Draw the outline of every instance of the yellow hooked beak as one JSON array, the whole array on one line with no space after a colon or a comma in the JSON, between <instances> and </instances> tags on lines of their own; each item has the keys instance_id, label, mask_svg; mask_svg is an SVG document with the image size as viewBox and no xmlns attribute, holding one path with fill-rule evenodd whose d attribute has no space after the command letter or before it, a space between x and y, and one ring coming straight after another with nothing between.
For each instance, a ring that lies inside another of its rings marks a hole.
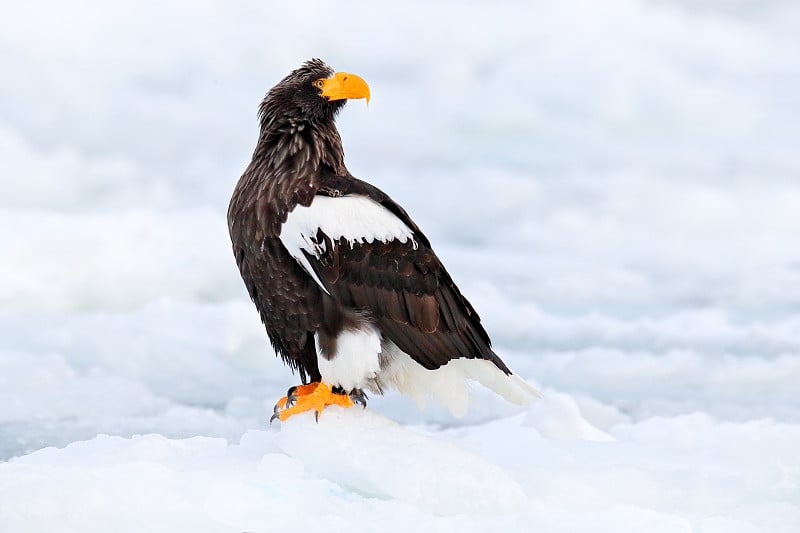
<instances>
[{"instance_id":1,"label":"yellow hooked beak","mask_svg":"<svg viewBox=\"0 0 800 533\"><path fill-rule=\"evenodd\" d=\"M355 99L366 98L367 103L369 103L370 97L369 85L360 77L354 74L343 72L337 72L330 78L318 80L318 85L321 89L321 95L325 97L330 101L344 99Z\"/></svg>"}]
</instances>

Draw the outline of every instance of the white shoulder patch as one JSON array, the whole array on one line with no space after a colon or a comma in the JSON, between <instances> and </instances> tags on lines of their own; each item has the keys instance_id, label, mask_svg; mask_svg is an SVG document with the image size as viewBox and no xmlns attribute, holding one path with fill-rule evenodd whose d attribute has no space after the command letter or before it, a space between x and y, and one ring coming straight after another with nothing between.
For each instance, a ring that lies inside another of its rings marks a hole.
<instances>
[{"instance_id":1,"label":"white shoulder patch","mask_svg":"<svg viewBox=\"0 0 800 533\"><path fill-rule=\"evenodd\" d=\"M303 253L304 250L318 257L325 252L325 243L315 243L313 239L320 230L333 241L343 238L347 240L351 246L357 243L367 243L375 241L388 242L392 240L407 242L410 238L416 247L412 230L399 218L383 206L367 197L358 195L335 197L317 195L308 207L299 205L290 212L286 222L282 225L279 238L288 251L324 290L324 286L314 272Z\"/></svg>"}]
</instances>

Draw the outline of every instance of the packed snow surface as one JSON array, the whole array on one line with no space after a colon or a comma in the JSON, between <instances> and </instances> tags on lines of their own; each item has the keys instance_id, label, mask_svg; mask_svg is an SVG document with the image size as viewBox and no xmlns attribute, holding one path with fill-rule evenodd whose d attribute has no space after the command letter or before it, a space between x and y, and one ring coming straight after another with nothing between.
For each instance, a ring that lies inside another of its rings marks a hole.
<instances>
[{"instance_id":1,"label":"packed snow surface","mask_svg":"<svg viewBox=\"0 0 800 533\"><path fill-rule=\"evenodd\" d=\"M317 527L338 531L602 531L734 533L800 531L800 44L800 5L790 1L571 0L559 2L185 2L19 2L3 7L0 38L0 532L115 531L269 532ZM310 413L268 427L273 402L298 380L276 359L233 263L225 221L226 202L256 143L256 108L265 91L304 60L315 56L369 81L373 100L349 103L338 119L350 171L387 191L411 213L480 314L502 359L545 394L528 409L518 408L476 386L468 416L458 420L430 401L425 410L398 394L370 398L367 410L330 408L316 425Z\"/></svg>"}]
</instances>

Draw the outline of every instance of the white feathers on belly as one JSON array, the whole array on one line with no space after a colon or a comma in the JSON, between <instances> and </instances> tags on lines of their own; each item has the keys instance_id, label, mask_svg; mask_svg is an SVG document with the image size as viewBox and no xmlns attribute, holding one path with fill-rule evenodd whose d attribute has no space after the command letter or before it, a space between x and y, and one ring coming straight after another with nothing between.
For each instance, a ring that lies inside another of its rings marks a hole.
<instances>
[{"instance_id":1,"label":"white feathers on belly","mask_svg":"<svg viewBox=\"0 0 800 533\"><path fill-rule=\"evenodd\" d=\"M367 387L369 381L374 380L380 370L381 340L380 333L370 324L364 323L357 329L345 329L337 336L335 352L326 357L321 354L318 334L315 334L315 340L319 370L324 382L334 386L340 386L348 392L356 388L360 389Z\"/></svg>"}]
</instances>

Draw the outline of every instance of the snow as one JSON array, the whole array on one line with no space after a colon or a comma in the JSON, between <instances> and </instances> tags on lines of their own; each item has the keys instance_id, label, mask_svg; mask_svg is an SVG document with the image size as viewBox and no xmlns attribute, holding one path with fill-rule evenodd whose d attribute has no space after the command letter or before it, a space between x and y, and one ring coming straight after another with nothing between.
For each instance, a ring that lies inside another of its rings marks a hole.
<instances>
[{"instance_id":1,"label":"snow","mask_svg":"<svg viewBox=\"0 0 800 533\"><path fill-rule=\"evenodd\" d=\"M800 357L800 151L799 6L794 2L632 0L480 3L411 1L398 6L364 1L267 3L87 2L11 3L0 20L0 385L0 531L268 531L307 526L390 531L600 531L795 532L800 530ZM273 403L298 381L274 356L234 265L224 219L227 200L256 143L256 107L269 86L314 55L370 83L371 105L349 105L338 119L349 169L398 199L425 232L461 288L479 311L501 358L545 394L528 408L516 407L477 385L468 415L460 420L432 403L420 412L412 399L393 394L370 398L368 409L327 409L316 425L311 414L267 426Z\"/></svg>"},{"instance_id":2,"label":"snow","mask_svg":"<svg viewBox=\"0 0 800 533\"><path fill-rule=\"evenodd\" d=\"M102 530L112 524L119 531L269 531L281 526L371 529L378 524L389 531L462 529L476 532L497 528L525 530L533 524L545 531L597 530L604 531L748 531L790 531L800 518L799 508L779 496L797 488L790 478L797 473L796 445L800 429L764 420L732 425L701 414L617 426L610 441L584 440L578 431L568 439L544 437L527 417L504 417L484 425L432 431L404 427L370 410L352 409L345 411L333 406L315 423L311 415L293 419L280 430L250 429L237 444L218 438L169 439L155 434L126 438L103 435L59 449L46 448L4 464L4 478L15 482L0 484L1 524L4 531L38 531L57 523L61 531ZM581 422L576 411L560 410L565 428Z\"/></svg>"}]
</instances>

